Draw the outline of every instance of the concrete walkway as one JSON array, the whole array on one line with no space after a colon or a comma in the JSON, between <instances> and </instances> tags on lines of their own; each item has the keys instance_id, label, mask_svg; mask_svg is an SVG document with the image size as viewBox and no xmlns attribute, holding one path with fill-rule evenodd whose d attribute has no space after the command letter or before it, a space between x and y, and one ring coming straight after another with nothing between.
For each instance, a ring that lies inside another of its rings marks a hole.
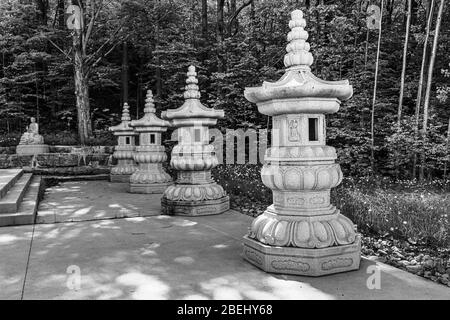
<instances>
[{"instance_id":1,"label":"concrete walkway","mask_svg":"<svg viewBox=\"0 0 450 320\"><path fill-rule=\"evenodd\" d=\"M65 217L62 221L70 221L75 217L83 221L0 228L0 299L271 299L450 299L450 288L432 282L384 264L364 259L358 271L317 278L275 275L265 273L244 261L241 256L241 239L253 219L232 210L221 215L194 218L159 216L159 195L131 195L123 192L123 185L99 181L86 182L67 182L49 189L40 208L63 213ZM373 274L367 272L369 267L378 267L381 273L380 289L367 289L367 278ZM129 214L135 217L115 219L119 211L123 216ZM79 270L81 278L75 276Z\"/></svg>"}]
</instances>

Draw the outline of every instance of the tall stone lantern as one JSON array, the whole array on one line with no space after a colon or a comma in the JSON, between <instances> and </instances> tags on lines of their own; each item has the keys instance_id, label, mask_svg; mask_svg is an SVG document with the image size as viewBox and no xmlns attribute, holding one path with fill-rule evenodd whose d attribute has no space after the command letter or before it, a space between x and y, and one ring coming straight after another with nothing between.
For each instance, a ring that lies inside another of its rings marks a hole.
<instances>
[{"instance_id":1,"label":"tall stone lantern","mask_svg":"<svg viewBox=\"0 0 450 320\"><path fill-rule=\"evenodd\" d=\"M156 116L152 91L148 89L144 111L144 115L141 119L131 121L131 125L139 135L139 139L140 145L136 147L134 154L134 159L139 167L130 177L130 193L163 193L169 184L172 184L172 179L170 175L166 173L162 165L167 159L165 151L165 147L161 145L161 133L166 131L168 126L170 125L168 121L162 120Z\"/></svg>"},{"instance_id":2,"label":"tall stone lantern","mask_svg":"<svg viewBox=\"0 0 450 320\"><path fill-rule=\"evenodd\" d=\"M326 145L326 130L325 115L337 112L342 101L352 98L353 90L348 81L324 81L313 75L310 68L313 59L307 39L309 34L304 29L306 23L301 10L291 12L290 29L284 62L286 68L285 73L279 81L272 83L266 82L260 87L246 88L244 94L247 100L257 104L259 112L272 117L272 146L266 152L261 175L263 183L273 191L273 204L268 207L265 212L254 220L248 234L244 238L244 258L251 263L268 272L300 275L317 276L358 269L360 262L360 236L351 220L341 214L339 210L330 203L330 190L340 184L342 177L340 166L335 163L336 153L334 148Z\"/></svg>"},{"instance_id":3,"label":"tall stone lantern","mask_svg":"<svg viewBox=\"0 0 450 320\"><path fill-rule=\"evenodd\" d=\"M162 200L163 213L168 214L193 216L219 214L229 209L229 198L223 188L215 182L211 176L211 169L219 164L214 150L214 146L209 143L209 126L215 125L218 119L224 117L224 111L208 108L201 103L196 70L194 66L189 66L184 95L185 101L183 105L176 109L169 109L161 114L162 119L171 120L171 125L177 128L178 136L178 144L172 149L170 165L177 171L177 178L175 184L170 186L165 190Z\"/></svg>"},{"instance_id":4,"label":"tall stone lantern","mask_svg":"<svg viewBox=\"0 0 450 320\"><path fill-rule=\"evenodd\" d=\"M118 143L112 156L118 160L117 165L111 168L110 175L110 182L129 182L130 176L138 169L133 159L133 155L135 148L135 138L136 134L130 125L131 121L128 104L124 102L121 123L116 126L113 126L109 128L117 138Z\"/></svg>"}]
</instances>

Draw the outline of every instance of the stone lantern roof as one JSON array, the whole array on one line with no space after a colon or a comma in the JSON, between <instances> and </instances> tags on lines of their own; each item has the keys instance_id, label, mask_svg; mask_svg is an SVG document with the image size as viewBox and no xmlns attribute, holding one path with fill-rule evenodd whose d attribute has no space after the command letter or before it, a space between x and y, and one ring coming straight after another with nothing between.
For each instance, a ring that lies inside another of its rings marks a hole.
<instances>
[{"instance_id":1,"label":"stone lantern roof","mask_svg":"<svg viewBox=\"0 0 450 320\"><path fill-rule=\"evenodd\" d=\"M291 13L291 19L289 23L290 31L287 37L289 42L286 48L287 53L284 58L284 62L286 71L282 78L276 82L263 82L262 87L254 87L246 88L244 94L247 100L257 104L260 112L267 115L274 115L290 113L335 113L339 108L339 102L349 99L353 93L352 87L347 80L339 81L327 81L317 78L311 71L310 67L314 60L312 54L309 52L310 46L306 40L308 39L308 32L304 30L306 23L301 10L296 10ZM282 100L285 102L281 109L279 104L273 103L275 100ZM292 103L288 102L292 99Z\"/></svg>"},{"instance_id":2,"label":"stone lantern roof","mask_svg":"<svg viewBox=\"0 0 450 320\"><path fill-rule=\"evenodd\" d=\"M108 130L113 131L114 135L118 136L119 135L136 135L136 134L133 129L130 125L131 121L131 118L129 112L129 105L125 102L123 106L122 116L121 119L121 123L115 126L111 126Z\"/></svg>"},{"instance_id":3,"label":"stone lantern roof","mask_svg":"<svg viewBox=\"0 0 450 320\"><path fill-rule=\"evenodd\" d=\"M153 95L151 90L148 90L146 96L144 112L144 116L138 120L131 121L130 126L136 129L137 132L149 132L166 131L170 124L168 121L158 118L155 113L156 109L154 103Z\"/></svg>"},{"instance_id":4,"label":"stone lantern roof","mask_svg":"<svg viewBox=\"0 0 450 320\"><path fill-rule=\"evenodd\" d=\"M185 101L183 105L176 109L169 109L162 112L161 117L167 120L171 120L175 126L186 126L195 125L201 123L205 125L212 125L216 124L217 120L224 117L224 111L206 107L200 101L200 95L196 70L194 66L190 66L187 73L187 77L184 95Z\"/></svg>"}]
</instances>

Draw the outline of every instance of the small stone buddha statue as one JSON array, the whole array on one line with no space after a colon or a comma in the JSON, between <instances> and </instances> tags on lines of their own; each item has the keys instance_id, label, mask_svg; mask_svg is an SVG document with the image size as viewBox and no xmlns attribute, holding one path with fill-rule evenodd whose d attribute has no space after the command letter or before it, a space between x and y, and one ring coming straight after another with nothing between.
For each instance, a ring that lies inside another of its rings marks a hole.
<instances>
[{"instance_id":1,"label":"small stone buddha statue","mask_svg":"<svg viewBox=\"0 0 450 320\"><path fill-rule=\"evenodd\" d=\"M43 136L39 134L39 126L34 117L31 117L31 122L26 128L26 132L21 136L19 144L16 148L16 153L19 155L31 155L47 153L49 152L49 145L44 144L44 140Z\"/></svg>"},{"instance_id":2,"label":"small stone buddha statue","mask_svg":"<svg viewBox=\"0 0 450 320\"><path fill-rule=\"evenodd\" d=\"M36 144L44 144L44 140L42 136L40 135L39 134L39 126L34 117L31 117L31 122L29 126L27 126L26 131L21 137L19 144L21 145Z\"/></svg>"}]
</instances>

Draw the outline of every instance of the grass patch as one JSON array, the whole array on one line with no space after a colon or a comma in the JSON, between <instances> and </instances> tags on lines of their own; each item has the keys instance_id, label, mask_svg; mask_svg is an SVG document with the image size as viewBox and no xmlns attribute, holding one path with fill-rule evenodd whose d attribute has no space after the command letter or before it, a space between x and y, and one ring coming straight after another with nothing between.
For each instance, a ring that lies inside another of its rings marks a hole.
<instances>
[{"instance_id":1,"label":"grass patch","mask_svg":"<svg viewBox=\"0 0 450 320\"><path fill-rule=\"evenodd\" d=\"M395 238L407 240L413 244L417 243L437 247L445 247L450 245L450 225L449 221L450 205L449 181L439 181L422 183L405 181L395 181L384 179L363 179L355 180L350 178L343 181L345 182L332 191L332 200L335 205L358 226L359 230L366 234L386 237L391 235Z\"/></svg>"}]
</instances>

